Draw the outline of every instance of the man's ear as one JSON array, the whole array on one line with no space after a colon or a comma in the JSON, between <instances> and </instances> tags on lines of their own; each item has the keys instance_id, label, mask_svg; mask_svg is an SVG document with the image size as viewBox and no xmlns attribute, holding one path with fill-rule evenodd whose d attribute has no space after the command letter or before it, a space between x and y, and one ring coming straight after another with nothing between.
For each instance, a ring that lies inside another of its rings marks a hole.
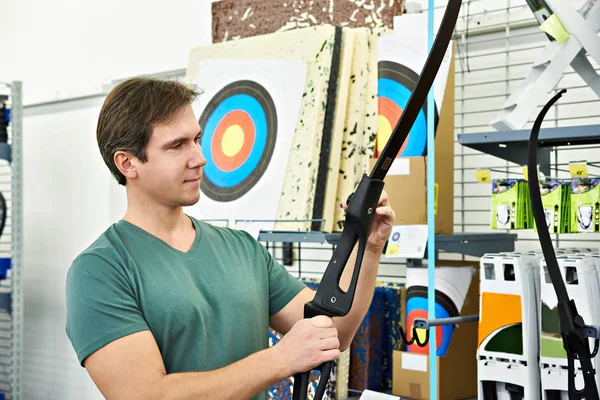
<instances>
[{"instance_id":1,"label":"man's ear","mask_svg":"<svg viewBox=\"0 0 600 400\"><path fill-rule=\"evenodd\" d=\"M133 179L137 178L137 172L136 167L138 159L130 153L123 150L119 150L115 152L113 159L116 166L123 175L128 179Z\"/></svg>"}]
</instances>

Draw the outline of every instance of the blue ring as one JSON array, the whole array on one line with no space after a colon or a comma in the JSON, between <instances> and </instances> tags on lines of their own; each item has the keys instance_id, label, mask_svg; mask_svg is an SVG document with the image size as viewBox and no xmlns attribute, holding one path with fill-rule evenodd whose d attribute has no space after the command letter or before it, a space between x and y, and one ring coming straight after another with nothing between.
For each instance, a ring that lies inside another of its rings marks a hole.
<instances>
[{"instance_id":1,"label":"blue ring","mask_svg":"<svg viewBox=\"0 0 600 400\"><path fill-rule=\"evenodd\" d=\"M267 119L264 110L258 101L252 96L245 94L236 94L226 99L220 104L216 108L207 121L204 132L201 139L201 147L206 150L204 155L207 161L204 172L207 178L217 186L224 188L229 188L239 184L250 176L255 170L265 150L267 135ZM250 115L255 127L255 142L246 162L236 169L232 171L224 171L218 168L215 163L211 154L212 142L215 130L221 120L230 112L238 110L245 111Z\"/></svg>"},{"instance_id":2,"label":"blue ring","mask_svg":"<svg viewBox=\"0 0 600 400\"><path fill-rule=\"evenodd\" d=\"M406 145L403 151L400 155L406 157L423 156L426 147L427 135L427 123L425 114L422 108L421 108L413 126L410 130ZM388 99L396 104L403 110L405 109L412 92L405 86L394 80L387 78L378 78L378 97L383 97Z\"/></svg>"}]
</instances>

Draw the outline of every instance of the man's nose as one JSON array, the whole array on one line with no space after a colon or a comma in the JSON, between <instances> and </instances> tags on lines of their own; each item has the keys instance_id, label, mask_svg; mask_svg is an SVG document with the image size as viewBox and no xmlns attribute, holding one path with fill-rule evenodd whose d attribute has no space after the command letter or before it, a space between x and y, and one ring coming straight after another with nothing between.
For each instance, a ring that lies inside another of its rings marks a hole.
<instances>
[{"instance_id":1,"label":"man's nose","mask_svg":"<svg viewBox=\"0 0 600 400\"><path fill-rule=\"evenodd\" d=\"M193 158L190 160L189 167L192 168L196 168L203 167L205 166L207 161L203 154L201 146L197 146L197 149L195 149Z\"/></svg>"}]
</instances>

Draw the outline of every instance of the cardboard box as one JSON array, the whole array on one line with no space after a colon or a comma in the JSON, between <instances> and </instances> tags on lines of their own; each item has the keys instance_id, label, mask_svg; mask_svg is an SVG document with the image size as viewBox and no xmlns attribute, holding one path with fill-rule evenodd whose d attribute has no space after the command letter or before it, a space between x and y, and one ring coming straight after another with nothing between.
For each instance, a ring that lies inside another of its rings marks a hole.
<instances>
[{"instance_id":1,"label":"cardboard box","mask_svg":"<svg viewBox=\"0 0 600 400\"><path fill-rule=\"evenodd\" d=\"M445 357L437 357L437 391L439 400L452 400L477 398L477 363L478 323L465 323L457 326L454 331ZM401 351L393 351L393 371L392 394L416 400L430 399L429 356ZM477 267L462 308L460 312L460 316L479 314L479 268L477 263L451 262L443 261L444 266L468 266Z\"/></svg>"},{"instance_id":2,"label":"cardboard box","mask_svg":"<svg viewBox=\"0 0 600 400\"><path fill-rule=\"evenodd\" d=\"M435 183L439 184L435 230L436 234L452 234L454 230L454 111L455 72L454 62L452 62L450 68L435 139ZM405 157L395 159L384 181L385 185L384 189L389 195L390 203L396 214L396 225L414 225L427 224L427 156L422 157ZM376 159L370 159L369 172L373 169Z\"/></svg>"}]
</instances>

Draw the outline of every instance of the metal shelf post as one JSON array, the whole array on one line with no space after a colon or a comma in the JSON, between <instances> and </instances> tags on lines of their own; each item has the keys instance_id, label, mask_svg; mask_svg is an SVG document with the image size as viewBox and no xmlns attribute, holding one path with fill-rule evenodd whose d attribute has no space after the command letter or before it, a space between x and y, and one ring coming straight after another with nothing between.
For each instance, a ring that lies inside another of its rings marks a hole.
<instances>
[{"instance_id":1,"label":"metal shelf post","mask_svg":"<svg viewBox=\"0 0 600 400\"><path fill-rule=\"evenodd\" d=\"M22 271L23 261L22 226L23 219L22 178L22 159L23 155L22 142L22 82L15 81L11 83L12 98L11 103L11 124L12 128L11 145L11 160L12 176L11 182L12 198L11 206L12 228L12 240L11 253L12 263L11 294L12 334L11 369L10 374L11 400L21 400L23 387L22 376L23 342L23 322L24 318L23 305Z\"/></svg>"}]
</instances>

